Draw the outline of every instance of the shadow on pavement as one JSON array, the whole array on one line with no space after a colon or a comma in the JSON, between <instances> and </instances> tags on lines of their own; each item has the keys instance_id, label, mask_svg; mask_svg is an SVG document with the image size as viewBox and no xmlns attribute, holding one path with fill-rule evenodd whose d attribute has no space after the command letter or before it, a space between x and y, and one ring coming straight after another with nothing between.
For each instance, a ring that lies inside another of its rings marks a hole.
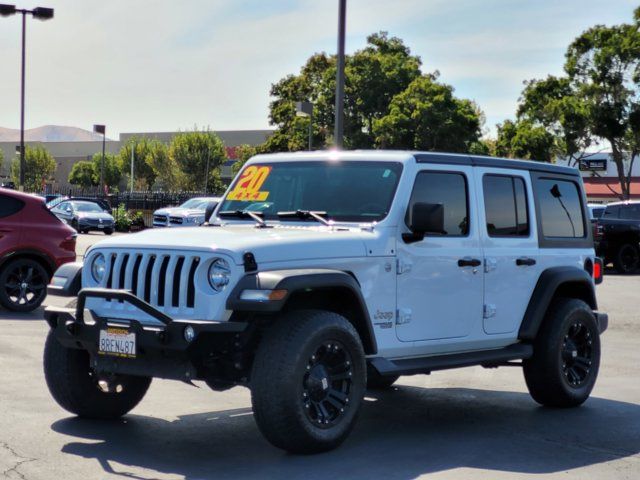
<instances>
[{"instance_id":1,"label":"shadow on pavement","mask_svg":"<svg viewBox=\"0 0 640 480\"><path fill-rule=\"evenodd\" d=\"M13 312L0 307L0 321L6 320L19 321L28 321L37 320L44 321L44 308L40 307L36 309L32 312L23 313L17 312Z\"/></svg>"},{"instance_id":2,"label":"shadow on pavement","mask_svg":"<svg viewBox=\"0 0 640 480\"><path fill-rule=\"evenodd\" d=\"M70 418L54 422L53 431L90 441L75 440L62 447L64 453L97 460L105 472L132 478L148 478L149 471L140 475L139 468L165 474L181 475L188 479L214 478L298 478L311 479L342 478L378 478L406 480L428 473L467 467L505 472L540 474L561 472L634 455L640 452L640 405L592 397L580 408L564 410L543 408L534 403L527 394L466 389L428 389L401 386L385 393L368 393L358 424L343 446L333 452L312 456L289 455L269 445L260 435L249 409L230 410L183 416L173 421L157 418L131 415L117 422L101 422Z\"/></svg>"}]
</instances>

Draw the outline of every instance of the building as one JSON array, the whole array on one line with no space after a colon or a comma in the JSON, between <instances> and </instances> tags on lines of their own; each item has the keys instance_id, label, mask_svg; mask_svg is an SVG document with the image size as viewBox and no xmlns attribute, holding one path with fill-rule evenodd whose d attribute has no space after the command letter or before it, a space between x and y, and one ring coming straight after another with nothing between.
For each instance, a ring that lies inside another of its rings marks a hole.
<instances>
[{"instance_id":1,"label":"building","mask_svg":"<svg viewBox=\"0 0 640 480\"><path fill-rule=\"evenodd\" d=\"M573 162L569 165L580 168L588 201L592 203L607 203L620 200L620 196L621 190L618 178L616 165L611 157L611 153L603 152L588 155L576 165ZM631 199L640 200L640 158L635 158L633 165L631 175ZM568 160L565 159L556 161L559 164L569 164ZM625 167L628 168L628 162Z\"/></svg>"},{"instance_id":2,"label":"building","mask_svg":"<svg viewBox=\"0 0 640 480\"><path fill-rule=\"evenodd\" d=\"M54 180L56 187L65 188L69 186L68 177L74 164L79 161L90 160L94 154L102 151L102 141L53 141L49 142L27 141L26 146L42 146L53 155L57 164ZM227 156L230 160L223 165L221 173L223 180L230 180L232 176L231 167L235 161L235 148L242 144L255 145L261 145L272 134L273 130L240 130L236 131L219 131L215 132L223 141L227 149ZM105 149L107 153L117 154L125 143L133 136L144 136L168 143L180 132L143 132L138 133L121 133L118 140L106 140ZM10 166L12 161L16 156L16 142L0 142L0 149L3 153L4 160L0 166L0 182L10 177Z\"/></svg>"}]
</instances>

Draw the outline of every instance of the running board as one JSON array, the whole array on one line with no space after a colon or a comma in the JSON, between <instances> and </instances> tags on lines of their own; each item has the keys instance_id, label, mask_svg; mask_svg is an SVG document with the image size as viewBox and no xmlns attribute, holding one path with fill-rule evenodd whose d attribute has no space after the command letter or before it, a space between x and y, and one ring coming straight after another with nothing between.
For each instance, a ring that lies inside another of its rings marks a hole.
<instances>
[{"instance_id":1,"label":"running board","mask_svg":"<svg viewBox=\"0 0 640 480\"><path fill-rule=\"evenodd\" d=\"M369 362L382 376L428 374L433 371L480 365L484 367L496 367L505 364L510 361L530 358L533 353L533 345L518 343L500 349L488 350L406 359L390 360L383 357L370 358Z\"/></svg>"}]
</instances>

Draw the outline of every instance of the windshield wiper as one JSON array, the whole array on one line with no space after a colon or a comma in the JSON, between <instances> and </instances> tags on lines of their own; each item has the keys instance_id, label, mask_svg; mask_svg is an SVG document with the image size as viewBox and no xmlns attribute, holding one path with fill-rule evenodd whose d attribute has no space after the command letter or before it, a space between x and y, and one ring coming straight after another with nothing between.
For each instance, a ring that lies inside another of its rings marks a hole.
<instances>
[{"instance_id":1,"label":"windshield wiper","mask_svg":"<svg viewBox=\"0 0 640 480\"><path fill-rule=\"evenodd\" d=\"M245 218L251 218L256 222L258 227L263 228L267 226L266 222L262 219L263 212L254 212L246 210L230 210L228 211L219 211L217 214L218 217L235 217L244 219Z\"/></svg>"},{"instance_id":2,"label":"windshield wiper","mask_svg":"<svg viewBox=\"0 0 640 480\"><path fill-rule=\"evenodd\" d=\"M277 216L281 218L296 218L305 220L306 219L313 219L325 225L326 226L330 226L330 223L328 219L324 218L327 214L327 212L323 211L295 210L297 211L283 211L277 212Z\"/></svg>"}]
</instances>

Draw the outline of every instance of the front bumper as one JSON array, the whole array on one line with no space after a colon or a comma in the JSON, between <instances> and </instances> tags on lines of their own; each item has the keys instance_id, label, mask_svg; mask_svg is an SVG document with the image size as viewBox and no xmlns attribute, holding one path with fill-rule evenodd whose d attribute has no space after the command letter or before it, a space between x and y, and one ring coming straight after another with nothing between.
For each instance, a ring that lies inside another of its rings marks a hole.
<instances>
[{"instance_id":1,"label":"front bumper","mask_svg":"<svg viewBox=\"0 0 640 480\"><path fill-rule=\"evenodd\" d=\"M223 345L227 342L232 342L235 336L245 331L248 325L246 322L222 322L173 319L137 297L128 291L93 288L86 288L79 291L76 308L62 307L46 307L44 315L56 338L65 347L85 350L90 353L92 366L96 371L112 373L147 376L184 380L191 380L203 377L201 368L203 352L208 355L204 348L216 344ZM104 318L85 308L86 299L91 297L129 303L161 322L163 326L147 326L134 319L125 320ZM125 358L104 354L98 351L100 331L110 327L125 328L136 335L136 358ZM188 326L192 328L195 334L192 341L185 340L185 330Z\"/></svg>"},{"instance_id":2,"label":"front bumper","mask_svg":"<svg viewBox=\"0 0 640 480\"><path fill-rule=\"evenodd\" d=\"M598 327L600 335L601 334L608 329L608 314L595 311L594 310L594 314Z\"/></svg>"}]
</instances>

